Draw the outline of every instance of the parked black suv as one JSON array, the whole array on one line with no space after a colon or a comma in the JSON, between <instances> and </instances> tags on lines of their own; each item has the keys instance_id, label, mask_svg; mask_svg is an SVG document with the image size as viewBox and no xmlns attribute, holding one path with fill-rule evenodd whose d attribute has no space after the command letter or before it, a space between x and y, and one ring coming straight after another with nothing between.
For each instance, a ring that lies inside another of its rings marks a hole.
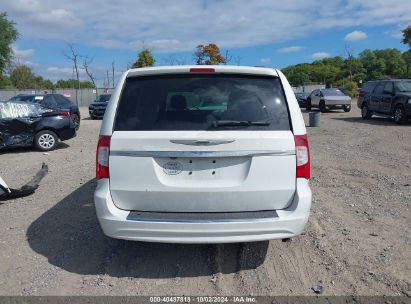
<instances>
[{"instance_id":1,"label":"parked black suv","mask_svg":"<svg viewBox=\"0 0 411 304\"><path fill-rule=\"evenodd\" d=\"M26 95L20 94L10 99L10 101L16 101L34 103L40 104L44 107L52 109L59 111L61 116L65 116L70 117L74 124L77 131L80 126L80 112L78 106L74 104L71 100L60 94L30 94Z\"/></svg>"},{"instance_id":2,"label":"parked black suv","mask_svg":"<svg viewBox=\"0 0 411 304\"><path fill-rule=\"evenodd\" d=\"M91 119L102 118L104 116L106 108L111 97L111 94L101 94L96 100L89 105L89 114Z\"/></svg>"},{"instance_id":3,"label":"parked black suv","mask_svg":"<svg viewBox=\"0 0 411 304\"><path fill-rule=\"evenodd\" d=\"M357 103L358 106L361 110L361 114L364 119L370 119L373 114L380 114L393 116L396 123L400 124L411 118L411 79L395 79L393 80L382 80L370 81L364 84L363 88L361 89Z\"/></svg>"},{"instance_id":4,"label":"parked black suv","mask_svg":"<svg viewBox=\"0 0 411 304\"><path fill-rule=\"evenodd\" d=\"M310 93L304 92L297 92L299 93L295 93L296 98L301 109L302 108L306 108L307 104L307 98L309 97Z\"/></svg>"}]
</instances>

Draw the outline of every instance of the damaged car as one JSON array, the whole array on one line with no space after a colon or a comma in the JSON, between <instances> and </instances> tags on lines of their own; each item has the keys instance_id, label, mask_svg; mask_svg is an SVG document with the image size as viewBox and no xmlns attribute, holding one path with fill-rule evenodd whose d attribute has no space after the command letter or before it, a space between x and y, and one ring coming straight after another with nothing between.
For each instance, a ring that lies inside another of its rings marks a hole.
<instances>
[{"instance_id":1,"label":"damaged car","mask_svg":"<svg viewBox=\"0 0 411 304\"><path fill-rule=\"evenodd\" d=\"M70 118L53 109L46 108L38 104L19 102L0 102L0 149L20 147L28 147L33 146L42 151L50 151L55 149L58 145L60 141L64 141L72 138L76 136L76 126Z\"/></svg>"},{"instance_id":2,"label":"damaged car","mask_svg":"<svg viewBox=\"0 0 411 304\"><path fill-rule=\"evenodd\" d=\"M77 105L76 105L68 98L61 94L20 94L10 99L11 102L17 102L35 103L47 108L53 109L60 112L62 115L70 117L75 125L77 131L79 130L80 124L80 111Z\"/></svg>"}]
</instances>

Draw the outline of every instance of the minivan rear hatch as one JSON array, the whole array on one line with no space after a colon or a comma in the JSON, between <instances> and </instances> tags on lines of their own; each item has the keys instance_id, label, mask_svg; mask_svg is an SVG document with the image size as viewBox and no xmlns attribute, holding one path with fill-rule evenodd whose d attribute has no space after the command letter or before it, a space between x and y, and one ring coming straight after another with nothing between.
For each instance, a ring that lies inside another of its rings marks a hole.
<instances>
[{"instance_id":1,"label":"minivan rear hatch","mask_svg":"<svg viewBox=\"0 0 411 304\"><path fill-rule=\"evenodd\" d=\"M111 140L109 162L111 196L116 207L127 210L164 212L234 212L283 209L289 205L294 196L296 180L296 167L295 146L286 102L279 78L271 76L212 73L188 73L131 77L126 79L118 105Z\"/></svg>"}]
</instances>

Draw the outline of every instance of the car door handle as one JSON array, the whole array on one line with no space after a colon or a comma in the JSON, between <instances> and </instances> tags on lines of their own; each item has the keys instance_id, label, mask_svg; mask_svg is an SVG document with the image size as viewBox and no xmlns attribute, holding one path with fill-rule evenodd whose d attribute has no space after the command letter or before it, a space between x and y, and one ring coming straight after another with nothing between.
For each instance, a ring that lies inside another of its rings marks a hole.
<instances>
[{"instance_id":1,"label":"car door handle","mask_svg":"<svg viewBox=\"0 0 411 304\"><path fill-rule=\"evenodd\" d=\"M231 143L235 141L234 139L230 140L170 140L171 143L178 144L188 145L199 146L209 146L225 144Z\"/></svg>"}]
</instances>

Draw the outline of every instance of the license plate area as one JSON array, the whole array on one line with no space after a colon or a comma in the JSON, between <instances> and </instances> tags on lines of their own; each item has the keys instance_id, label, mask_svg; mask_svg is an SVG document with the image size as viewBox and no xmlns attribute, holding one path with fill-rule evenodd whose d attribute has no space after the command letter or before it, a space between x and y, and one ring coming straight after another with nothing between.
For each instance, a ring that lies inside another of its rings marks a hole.
<instances>
[{"instance_id":1,"label":"license plate area","mask_svg":"<svg viewBox=\"0 0 411 304\"><path fill-rule=\"evenodd\" d=\"M251 157L192 157L168 157L164 158L153 158L153 163L157 177L162 184L178 187L214 187L220 183L225 186L232 186L237 185L245 180L249 172L251 161Z\"/></svg>"}]
</instances>

